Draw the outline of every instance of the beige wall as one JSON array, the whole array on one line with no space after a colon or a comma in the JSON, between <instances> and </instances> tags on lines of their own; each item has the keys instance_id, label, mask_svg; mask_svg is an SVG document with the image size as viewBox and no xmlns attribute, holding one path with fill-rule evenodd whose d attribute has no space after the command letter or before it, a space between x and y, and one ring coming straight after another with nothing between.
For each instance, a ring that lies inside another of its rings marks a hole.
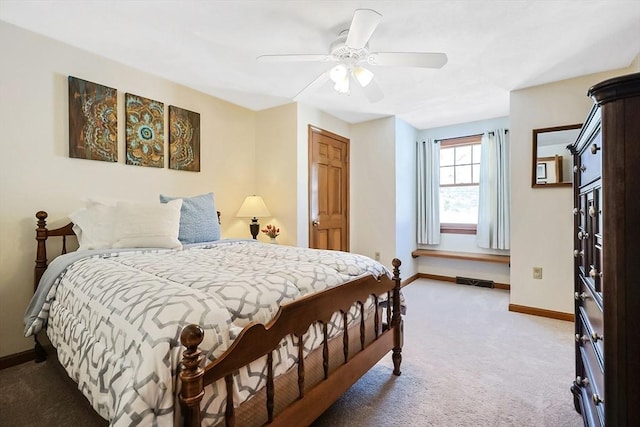
<instances>
[{"instance_id":1,"label":"beige wall","mask_svg":"<svg viewBox=\"0 0 640 427\"><path fill-rule=\"evenodd\" d=\"M380 253L380 261L390 267L391 261L396 255L396 237L395 208L396 199L395 168L395 119L390 117L352 125L351 133L351 231L351 250L374 258L375 251Z\"/></svg>"},{"instance_id":2,"label":"beige wall","mask_svg":"<svg viewBox=\"0 0 640 427\"><path fill-rule=\"evenodd\" d=\"M572 207L572 188L555 188L531 189L531 177L532 129L583 123L593 103L586 95L588 88L605 79L638 71L632 67L625 69L591 75L524 89L511 92L510 100L511 164L512 199L511 214L511 291L510 303L568 313L573 313L573 248L572 233L573 222ZM543 280L534 280L531 275L534 266L543 268Z\"/></svg>"},{"instance_id":3,"label":"beige wall","mask_svg":"<svg viewBox=\"0 0 640 427\"><path fill-rule=\"evenodd\" d=\"M0 22L0 56L2 63L0 70L0 145L3 155L0 171L0 357L32 348L32 341L22 336L24 311L32 294L33 262L35 255L35 211L48 210L52 225L63 225L69 213L81 206L83 199L93 196L135 200L157 200L159 192L171 195L194 195L211 191L215 192L217 208L222 211L223 233L225 237L247 236L246 220L234 217L245 195L257 192L255 145L256 113L170 82L118 64L93 54L71 47ZM164 102L165 106L174 105L201 113L201 173L195 173L124 165L124 92L131 93ZM119 163L111 163L68 158L67 75L71 75L118 89L119 134Z\"/></svg>"},{"instance_id":4,"label":"beige wall","mask_svg":"<svg viewBox=\"0 0 640 427\"><path fill-rule=\"evenodd\" d=\"M406 280L417 273L418 261L411 257L411 253L417 246L417 223L416 219L417 209L416 148L418 130L396 117L395 122L395 189L396 193L395 208L395 235L396 239L394 255L402 261L401 272L401 277ZM390 260L382 259L388 266Z\"/></svg>"},{"instance_id":5,"label":"beige wall","mask_svg":"<svg viewBox=\"0 0 640 427\"><path fill-rule=\"evenodd\" d=\"M296 104L293 103L257 112L256 129L256 158L255 162L256 178L256 190L263 198L273 218L260 218L261 228L270 223L281 229L281 233L277 241L282 244L296 245L297 239L296 214L297 199L296 160L297 156L296 149L297 140L296 125ZM261 233L259 239L266 242L268 238Z\"/></svg>"}]
</instances>

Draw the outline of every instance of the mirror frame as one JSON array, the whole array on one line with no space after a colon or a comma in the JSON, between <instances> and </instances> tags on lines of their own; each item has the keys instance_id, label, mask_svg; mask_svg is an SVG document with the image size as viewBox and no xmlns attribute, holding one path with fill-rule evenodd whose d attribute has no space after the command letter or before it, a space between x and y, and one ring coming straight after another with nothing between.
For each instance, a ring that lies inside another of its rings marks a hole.
<instances>
[{"instance_id":1,"label":"mirror frame","mask_svg":"<svg viewBox=\"0 0 640 427\"><path fill-rule=\"evenodd\" d=\"M536 175L537 169L537 152L538 154L537 147L538 134L552 132L568 130L581 129L584 124L571 124L573 125L568 125L545 128L533 129L532 132L532 152L531 175L531 188L570 187L573 185L572 181L566 182L543 184L538 184Z\"/></svg>"}]
</instances>

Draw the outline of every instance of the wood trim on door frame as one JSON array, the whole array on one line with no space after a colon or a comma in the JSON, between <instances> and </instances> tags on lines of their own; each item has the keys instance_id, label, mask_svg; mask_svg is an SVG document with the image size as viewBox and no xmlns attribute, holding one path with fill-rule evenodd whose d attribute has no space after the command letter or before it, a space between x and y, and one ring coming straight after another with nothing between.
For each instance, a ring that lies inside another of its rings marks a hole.
<instances>
[{"instance_id":1,"label":"wood trim on door frame","mask_svg":"<svg viewBox=\"0 0 640 427\"><path fill-rule=\"evenodd\" d=\"M346 207L347 217L345 234L346 233L346 251L350 251L350 139L344 137L310 124L308 126L308 210L308 216L307 221L309 246L311 245L312 237L312 220L311 216L312 212L311 199L312 190L311 175L311 169L313 152L312 141L312 134L315 132L342 142L346 143L346 149L348 162L348 166L346 170L346 181L347 185L346 192Z\"/></svg>"}]
</instances>

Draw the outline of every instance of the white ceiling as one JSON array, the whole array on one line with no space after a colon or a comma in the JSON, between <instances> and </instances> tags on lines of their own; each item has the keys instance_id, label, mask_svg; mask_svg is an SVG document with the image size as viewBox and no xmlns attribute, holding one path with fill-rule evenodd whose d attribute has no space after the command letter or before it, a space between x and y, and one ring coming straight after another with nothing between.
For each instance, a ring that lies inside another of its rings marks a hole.
<instances>
[{"instance_id":1,"label":"white ceiling","mask_svg":"<svg viewBox=\"0 0 640 427\"><path fill-rule=\"evenodd\" d=\"M290 102L309 83L329 67L329 63L258 63L255 57L265 54L307 53L325 54L340 31L348 28L356 8L371 8L382 14L382 20L370 40L371 51L423 51L446 52L450 61L440 70L390 67L371 67L386 98L371 105L360 92L342 96L326 85L317 90L303 91L295 100L323 110L352 124L392 114L421 129L509 115L509 91L577 76L629 66L640 50L640 1L609 0L465 1L305 1L259 0L249 1L161 0L85 0L0 0L0 20L8 22L254 110L260 110Z\"/></svg>"}]
</instances>

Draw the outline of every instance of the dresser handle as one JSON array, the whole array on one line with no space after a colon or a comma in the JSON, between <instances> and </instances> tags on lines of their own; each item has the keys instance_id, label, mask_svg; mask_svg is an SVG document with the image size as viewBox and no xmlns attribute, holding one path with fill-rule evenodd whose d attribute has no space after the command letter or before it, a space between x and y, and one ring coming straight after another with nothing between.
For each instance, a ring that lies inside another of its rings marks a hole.
<instances>
[{"instance_id":1,"label":"dresser handle","mask_svg":"<svg viewBox=\"0 0 640 427\"><path fill-rule=\"evenodd\" d=\"M593 143L595 144L591 145L591 152L592 154L596 154L598 150L602 149L600 148L602 147L598 147L597 144Z\"/></svg>"},{"instance_id":2,"label":"dresser handle","mask_svg":"<svg viewBox=\"0 0 640 427\"><path fill-rule=\"evenodd\" d=\"M590 265L590 267L589 276L594 279L595 279L598 277L602 278L603 274L602 272L598 272L593 265Z\"/></svg>"},{"instance_id":3,"label":"dresser handle","mask_svg":"<svg viewBox=\"0 0 640 427\"><path fill-rule=\"evenodd\" d=\"M583 378L579 376L577 376L576 379L576 384L580 386L586 386L590 383L589 382L588 378Z\"/></svg>"},{"instance_id":4,"label":"dresser handle","mask_svg":"<svg viewBox=\"0 0 640 427\"><path fill-rule=\"evenodd\" d=\"M590 206L588 212L589 216L594 217L595 217L597 213L596 209L592 206Z\"/></svg>"},{"instance_id":5,"label":"dresser handle","mask_svg":"<svg viewBox=\"0 0 640 427\"><path fill-rule=\"evenodd\" d=\"M582 342L582 344L589 342L590 338L586 335L575 334L575 341L578 342Z\"/></svg>"},{"instance_id":6,"label":"dresser handle","mask_svg":"<svg viewBox=\"0 0 640 427\"><path fill-rule=\"evenodd\" d=\"M573 208L573 212L574 216L578 214L578 208Z\"/></svg>"},{"instance_id":7,"label":"dresser handle","mask_svg":"<svg viewBox=\"0 0 640 427\"><path fill-rule=\"evenodd\" d=\"M586 166L583 165L579 167L576 165L573 170L574 170L574 174L575 173L579 172L577 171L584 172L586 171Z\"/></svg>"},{"instance_id":8,"label":"dresser handle","mask_svg":"<svg viewBox=\"0 0 640 427\"><path fill-rule=\"evenodd\" d=\"M588 239L589 235L587 232L580 231L577 233L577 237L579 240Z\"/></svg>"},{"instance_id":9,"label":"dresser handle","mask_svg":"<svg viewBox=\"0 0 640 427\"><path fill-rule=\"evenodd\" d=\"M599 405L600 403L604 403L604 402L597 393L595 393L592 395L592 399L595 405Z\"/></svg>"},{"instance_id":10,"label":"dresser handle","mask_svg":"<svg viewBox=\"0 0 640 427\"><path fill-rule=\"evenodd\" d=\"M588 294L584 292L580 293L576 292L574 294L574 299L576 300L580 300L584 301L589 298Z\"/></svg>"},{"instance_id":11,"label":"dresser handle","mask_svg":"<svg viewBox=\"0 0 640 427\"><path fill-rule=\"evenodd\" d=\"M584 251L582 250L577 250L577 249L573 251L574 257L576 258L584 256Z\"/></svg>"},{"instance_id":12,"label":"dresser handle","mask_svg":"<svg viewBox=\"0 0 640 427\"><path fill-rule=\"evenodd\" d=\"M598 340L602 340L604 339L603 335L600 335L596 332L592 332L591 337L593 342L597 342Z\"/></svg>"}]
</instances>

